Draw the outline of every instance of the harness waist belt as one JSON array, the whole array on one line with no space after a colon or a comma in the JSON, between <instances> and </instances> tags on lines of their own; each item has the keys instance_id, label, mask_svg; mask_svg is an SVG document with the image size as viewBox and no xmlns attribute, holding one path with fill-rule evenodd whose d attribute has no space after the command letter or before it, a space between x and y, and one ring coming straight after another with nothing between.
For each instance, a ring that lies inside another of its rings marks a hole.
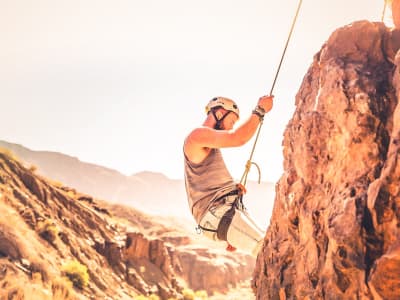
<instances>
[{"instance_id":1,"label":"harness waist belt","mask_svg":"<svg viewBox=\"0 0 400 300\"><path fill-rule=\"evenodd\" d=\"M235 213L235 209L238 205L238 200L240 203L241 199L236 199L231 208L227 211L225 213L222 217L220 221L216 230L203 227L199 223L196 229L206 231L218 233L217 234L218 239L226 241L227 239L227 232L230 225L232 221L233 216ZM219 200L225 198L223 197L234 196L239 195L239 190L234 190L220 197L215 200L213 200L217 202Z\"/></svg>"},{"instance_id":2,"label":"harness waist belt","mask_svg":"<svg viewBox=\"0 0 400 300\"><path fill-rule=\"evenodd\" d=\"M239 195L239 190L234 190L230 192L221 196L214 200L216 202L221 199L225 197L230 196Z\"/></svg>"}]
</instances>

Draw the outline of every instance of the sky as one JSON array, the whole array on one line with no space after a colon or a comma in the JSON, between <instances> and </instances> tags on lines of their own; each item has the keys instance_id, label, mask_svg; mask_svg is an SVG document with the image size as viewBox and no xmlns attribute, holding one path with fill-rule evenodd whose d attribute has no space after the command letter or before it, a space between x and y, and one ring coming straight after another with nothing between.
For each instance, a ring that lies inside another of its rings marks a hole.
<instances>
[{"instance_id":1,"label":"sky","mask_svg":"<svg viewBox=\"0 0 400 300\"><path fill-rule=\"evenodd\" d=\"M265 0L168 0L84 0L0 0L0 139L25 146L33 150L57 151L76 157L82 160L115 169L126 175L131 175L144 170L162 173L173 179L183 179L183 140L193 128L201 125L205 118L205 105L214 96L224 96L236 100L241 110L241 122L249 116L259 97L269 93L297 6L298 0L269 1ZM294 111L295 96L314 56L334 30L357 20L381 21L384 0L304 0L274 90L275 101L273 110L266 116L253 159L261 167L261 180L276 182L283 173L282 139L284 130ZM253 139L243 147L223 150L226 163L233 176L240 179L253 144ZM248 179L257 179L258 173L252 168ZM390 11L386 11L385 21L390 25Z\"/></svg>"}]
</instances>

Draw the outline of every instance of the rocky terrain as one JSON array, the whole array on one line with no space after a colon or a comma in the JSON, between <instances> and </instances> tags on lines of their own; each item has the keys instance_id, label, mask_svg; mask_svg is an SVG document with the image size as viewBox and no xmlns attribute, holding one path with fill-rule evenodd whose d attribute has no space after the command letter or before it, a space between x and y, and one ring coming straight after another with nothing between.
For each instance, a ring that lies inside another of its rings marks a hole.
<instances>
[{"instance_id":1,"label":"rocky terrain","mask_svg":"<svg viewBox=\"0 0 400 300\"><path fill-rule=\"evenodd\" d=\"M315 56L296 97L296 110L284 133L284 174L278 182L272 219L265 238L263 249L259 255L253 281L253 288L258 299L400 299L400 166L399 162L400 132L400 107L398 101L400 93L400 54L395 56L400 46L400 30L388 28L382 23L358 21L336 30ZM394 23L400 25L399 19Z\"/></svg>"},{"instance_id":2,"label":"rocky terrain","mask_svg":"<svg viewBox=\"0 0 400 300\"><path fill-rule=\"evenodd\" d=\"M224 293L250 278L254 265L254 259L239 253L227 253L220 245L196 243L201 237L194 237L185 230L185 224L166 218L156 220L152 217L130 207L110 204L36 174L35 168L27 169L11 153L0 151L0 299L133 299L138 295L157 295L162 299L181 299L184 288L195 290L206 290L210 296L213 292Z\"/></svg>"}]
</instances>

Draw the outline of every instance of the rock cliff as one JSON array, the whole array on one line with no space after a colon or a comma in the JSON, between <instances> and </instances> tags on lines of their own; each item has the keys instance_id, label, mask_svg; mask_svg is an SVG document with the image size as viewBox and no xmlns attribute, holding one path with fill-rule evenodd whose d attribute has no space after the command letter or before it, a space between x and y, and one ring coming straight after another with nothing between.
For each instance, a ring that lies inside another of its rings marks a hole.
<instances>
[{"instance_id":1,"label":"rock cliff","mask_svg":"<svg viewBox=\"0 0 400 300\"><path fill-rule=\"evenodd\" d=\"M400 57L395 55L399 47L399 30L386 28L384 24L358 21L335 31L315 56L296 97L296 110L285 131L283 144L284 148L284 173L276 186L276 195L273 213L265 239L263 248L258 257L252 285L258 299L400 299L400 166L399 162L400 132L400 106L397 101L400 94Z\"/></svg>"},{"instance_id":2,"label":"rock cliff","mask_svg":"<svg viewBox=\"0 0 400 300\"><path fill-rule=\"evenodd\" d=\"M0 152L0 299L131 299L137 295L157 294L161 299L181 299L184 286L196 290L206 290L211 294L215 292L226 292L229 285L234 286L250 277L254 264L254 259L244 255L227 253L213 247L199 247L184 230L175 228L169 223L156 222L152 217L128 207L111 205L70 188L51 181L35 174L34 169L26 169L12 154ZM208 279L219 278L211 285Z\"/></svg>"}]
</instances>

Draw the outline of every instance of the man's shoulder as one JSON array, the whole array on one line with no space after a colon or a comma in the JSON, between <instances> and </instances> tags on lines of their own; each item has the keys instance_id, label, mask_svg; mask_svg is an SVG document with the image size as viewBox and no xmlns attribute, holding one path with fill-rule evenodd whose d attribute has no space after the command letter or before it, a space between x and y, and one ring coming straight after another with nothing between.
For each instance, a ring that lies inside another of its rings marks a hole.
<instances>
[{"instance_id":1,"label":"man's shoulder","mask_svg":"<svg viewBox=\"0 0 400 300\"><path fill-rule=\"evenodd\" d=\"M186 137L184 141L184 143L185 145L189 143L196 143L196 139L202 136L205 132L204 127L199 127L195 128L191 131L189 133Z\"/></svg>"},{"instance_id":2,"label":"man's shoulder","mask_svg":"<svg viewBox=\"0 0 400 300\"><path fill-rule=\"evenodd\" d=\"M205 147L195 141L195 139L190 140L190 136L188 136L185 140L184 146L183 148L186 159L193 163L197 164L202 162L208 155L211 151L211 148Z\"/></svg>"}]
</instances>

